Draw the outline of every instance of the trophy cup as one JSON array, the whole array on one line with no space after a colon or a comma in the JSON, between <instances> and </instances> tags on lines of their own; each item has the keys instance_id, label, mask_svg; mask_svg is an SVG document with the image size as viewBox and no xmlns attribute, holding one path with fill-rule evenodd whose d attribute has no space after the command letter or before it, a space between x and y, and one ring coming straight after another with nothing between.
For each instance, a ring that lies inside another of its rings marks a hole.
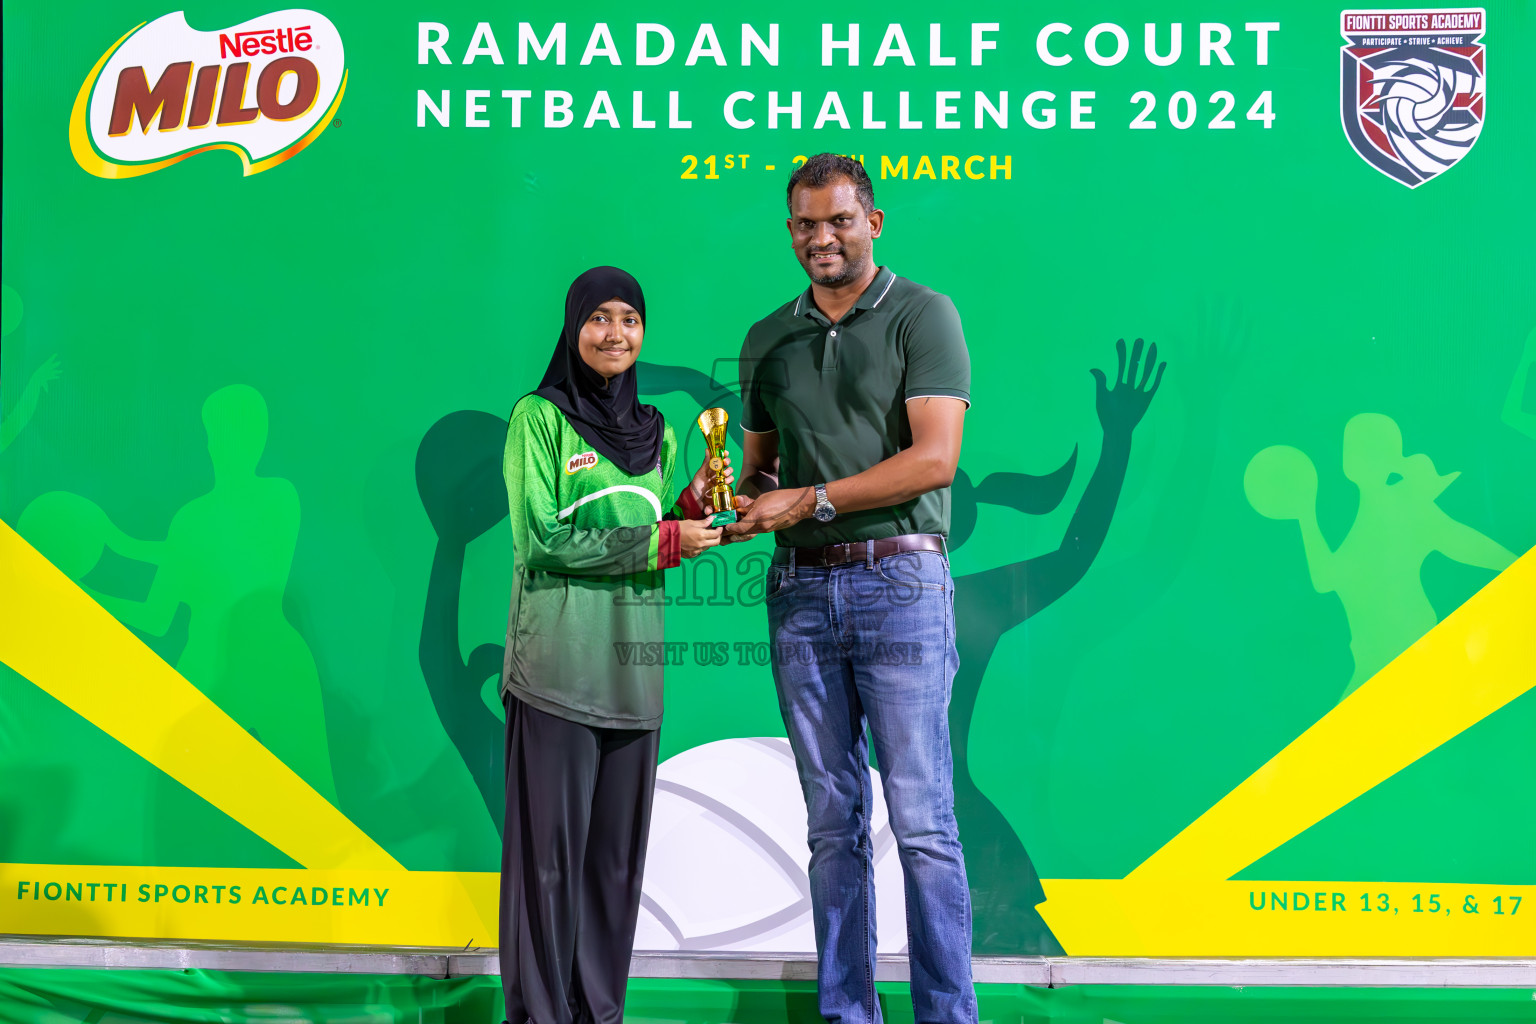
<instances>
[{"instance_id":1,"label":"trophy cup","mask_svg":"<svg viewBox=\"0 0 1536 1024\"><path fill-rule=\"evenodd\" d=\"M716 527L736 522L735 499L732 489L725 481L726 429L729 416L725 409L716 407L705 410L698 418L698 425L706 440L709 459L708 464L711 474L706 486L706 502L718 510L710 517L709 526Z\"/></svg>"}]
</instances>

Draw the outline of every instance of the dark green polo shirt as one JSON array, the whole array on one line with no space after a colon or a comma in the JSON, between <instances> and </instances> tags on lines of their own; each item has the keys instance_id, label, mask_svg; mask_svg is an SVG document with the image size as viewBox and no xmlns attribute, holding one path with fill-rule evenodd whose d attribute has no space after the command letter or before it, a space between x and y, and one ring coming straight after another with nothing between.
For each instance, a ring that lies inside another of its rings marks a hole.
<instances>
[{"instance_id":1,"label":"dark green polo shirt","mask_svg":"<svg viewBox=\"0 0 1536 1024\"><path fill-rule=\"evenodd\" d=\"M802 487L854 475L912 445L906 400L928 396L956 397L969 403L970 363L958 313L948 297L881 268L869 287L839 322L833 325L814 303L810 289L751 327L743 347L741 368L744 430L761 433L778 431L781 487ZM809 518L776 534L778 546L807 547L915 533L947 534L949 526L949 490L946 486L896 506L840 514L828 525Z\"/></svg>"}]
</instances>

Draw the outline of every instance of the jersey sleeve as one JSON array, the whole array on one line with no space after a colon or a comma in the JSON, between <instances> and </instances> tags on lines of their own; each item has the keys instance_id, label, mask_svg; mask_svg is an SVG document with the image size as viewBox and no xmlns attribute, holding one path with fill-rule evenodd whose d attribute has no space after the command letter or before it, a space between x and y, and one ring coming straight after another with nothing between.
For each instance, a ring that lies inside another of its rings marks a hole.
<instances>
[{"instance_id":1,"label":"jersey sleeve","mask_svg":"<svg viewBox=\"0 0 1536 1024\"><path fill-rule=\"evenodd\" d=\"M555 475L560 450L551 419L522 405L512 413L502 465L508 492L509 514L520 520L527 540L523 558L529 569L585 576L625 575L668 567L666 556L673 555L672 566L681 561L667 548L679 546L672 535L670 544L663 544L663 523L584 530L558 520Z\"/></svg>"},{"instance_id":2,"label":"jersey sleeve","mask_svg":"<svg viewBox=\"0 0 1536 1024\"><path fill-rule=\"evenodd\" d=\"M936 293L918 312L908 330L906 341L906 373L905 400L923 397L953 397L970 404L970 360L958 312L948 296Z\"/></svg>"},{"instance_id":3,"label":"jersey sleeve","mask_svg":"<svg viewBox=\"0 0 1536 1024\"><path fill-rule=\"evenodd\" d=\"M704 517L704 508L694 496L690 488L685 487L680 490L676 501L668 514L669 519L684 520L696 520Z\"/></svg>"}]
</instances>

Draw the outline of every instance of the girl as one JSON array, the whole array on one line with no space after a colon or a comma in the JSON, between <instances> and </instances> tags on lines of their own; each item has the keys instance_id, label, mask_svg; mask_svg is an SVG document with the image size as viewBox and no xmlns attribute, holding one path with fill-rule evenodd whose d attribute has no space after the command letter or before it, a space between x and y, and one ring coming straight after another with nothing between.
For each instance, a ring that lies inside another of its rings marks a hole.
<instances>
[{"instance_id":1,"label":"girl","mask_svg":"<svg viewBox=\"0 0 1536 1024\"><path fill-rule=\"evenodd\" d=\"M500 960L510 1024L620 1024L640 894L662 714L662 666L640 652L663 638L662 571L719 543L721 531L701 519L707 461L674 504L670 499L677 443L657 409L639 404L635 370L646 327L641 286L622 269L598 266L577 278L567 294L564 326L539 389L519 400L510 417L504 460L514 544L514 575L501 691L506 707L506 809L501 887Z\"/></svg>"}]
</instances>

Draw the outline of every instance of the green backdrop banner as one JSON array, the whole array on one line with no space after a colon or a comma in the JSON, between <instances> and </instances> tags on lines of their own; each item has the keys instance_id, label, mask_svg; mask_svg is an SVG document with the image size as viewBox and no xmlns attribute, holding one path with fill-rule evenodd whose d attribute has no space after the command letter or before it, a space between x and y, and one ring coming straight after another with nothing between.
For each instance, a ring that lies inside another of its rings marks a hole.
<instances>
[{"instance_id":1,"label":"green backdrop banner","mask_svg":"<svg viewBox=\"0 0 1536 1024\"><path fill-rule=\"evenodd\" d=\"M807 154L831 150L863 160L886 218L877 261L952 297L963 319L975 377L949 538L961 664L951 707L957 802L981 953L1513 955L1536 949L1536 615L1536 206L1529 201L1536 142L1536 21L1530 6L1358 10L1279 0L1071 6L988 2L731 15L701 4L328 3L312 11L210 1L179 12L120 0L8 4L4 10L4 333L0 422L0 929L18 932L457 945L494 942L503 714L496 698L513 550L499 462L508 410L543 371L573 276L604 262L635 273L650 303L640 387L680 433L682 466L702 458L701 408L740 409L735 366L746 327L805 288L784 230L786 176ZM668 575L667 713L639 946L677 949L812 949L803 807L768 671L761 541L712 553ZM905 947L899 867L893 849L876 858L881 951ZM1150 400L1134 386L1154 361L1167 367Z\"/></svg>"}]
</instances>

